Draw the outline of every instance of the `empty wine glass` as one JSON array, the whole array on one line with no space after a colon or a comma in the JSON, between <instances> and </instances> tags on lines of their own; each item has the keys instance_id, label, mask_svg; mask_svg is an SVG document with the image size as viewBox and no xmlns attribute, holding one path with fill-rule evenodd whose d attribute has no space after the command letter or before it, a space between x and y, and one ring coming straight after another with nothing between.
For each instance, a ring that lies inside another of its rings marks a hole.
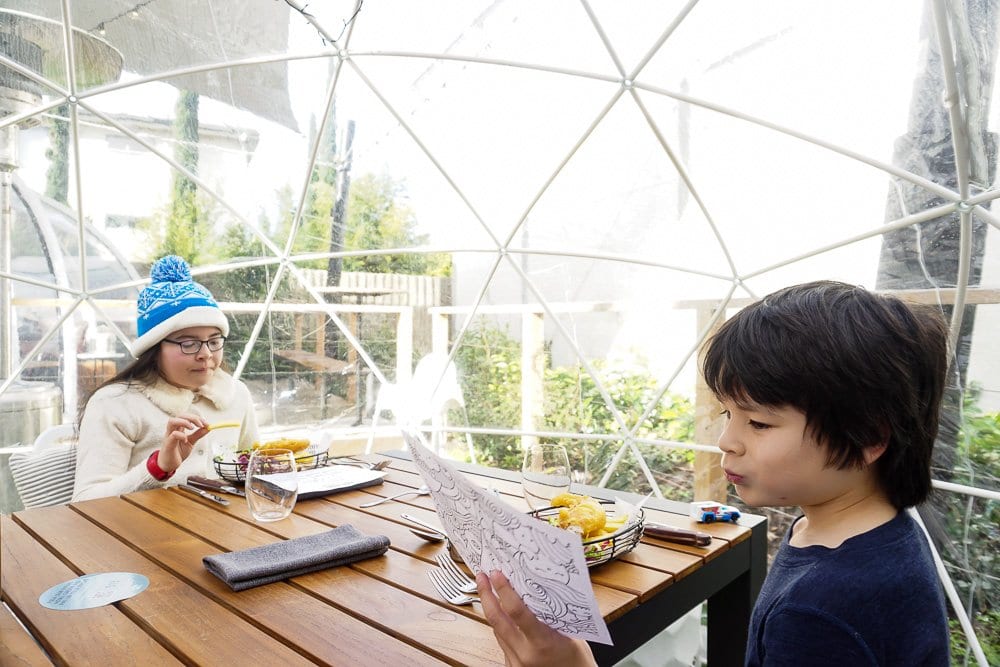
<instances>
[{"instance_id":1,"label":"empty wine glass","mask_svg":"<svg viewBox=\"0 0 1000 667\"><path fill-rule=\"evenodd\" d=\"M522 488L524 497L531 509L536 510L551 506L551 500L554 496L570 491L571 474L567 450L560 444L535 444L526 449L522 470Z\"/></svg>"},{"instance_id":2,"label":"empty wine glass","mask_svg":"<svg viewBox=\"0 0 1000 667\"><path fill-rule=\"evenodd\" d=\"M268 450L255 450L251 453L246 471L245 491L249 509L255 520L262 522L278 521L288 516L292 511L297 500L298 488L295 455L290 449L270 449Z\"/></svg>"}]
</instances>

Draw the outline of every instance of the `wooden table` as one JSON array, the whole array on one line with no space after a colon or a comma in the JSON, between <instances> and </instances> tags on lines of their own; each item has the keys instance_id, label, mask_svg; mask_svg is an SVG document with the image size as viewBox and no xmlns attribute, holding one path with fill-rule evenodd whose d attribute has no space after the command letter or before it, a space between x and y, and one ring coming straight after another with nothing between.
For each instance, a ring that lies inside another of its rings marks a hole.
<instances>
[{"instance_id":1,"label":"wooden table","mask_svg":"<svg viewBox=\"0 0 1000 667\"><path fill-rule=\"evenodd\" d=\"M1 516L0 596L58 665L116 664L276 665L319 664L380 665L503 665L503 656L477 604L457 608L440 600L426 575L444 544L427 542L411 533L399 513L408 512L437 523L430 496L414 496L362 510L362 502L418 486L423 483L405 454L396 453L384 485L300 502L289 519L269 524L254 523L243 500L232 495L227 508L175 488L160 489ZM712 667L742 663L750 610L766 568L766 519L745 515L739 524L696 525L684 513L685 504L651 500L646 503L648 519L713 533L713 543L705 548L681 546L646 537L630 554L591 570L595 594L615 641L615 647L595 646L600 663L610 665L697 604L708 599L709 657ZM392 540L390 550L381 557L235 593L202 566L203 556L320 532L346 522L369 534L384 534ZM53 585L86 573L121 571L140 573L150 578L148 590L121 602L88 610L52 611L38 604L39 595ZM500 491L514 506L523 507L516 473L460 464L477 484ZM0 662L25 642L11 633L8 618L0 648ZM598 496L599 489L575 488Z\"/></svg>"}]
</instances>

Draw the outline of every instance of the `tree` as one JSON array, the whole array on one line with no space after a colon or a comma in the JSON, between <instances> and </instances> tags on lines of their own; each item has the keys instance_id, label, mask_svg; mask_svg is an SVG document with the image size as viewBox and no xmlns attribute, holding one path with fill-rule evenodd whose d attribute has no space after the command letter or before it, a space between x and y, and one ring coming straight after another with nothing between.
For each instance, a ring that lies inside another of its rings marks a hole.
<instances>
[{"instance_id":1,"label":"tree","mask_svg":"<svg viewBox=\"0 0 1000 667\"><path fill-rule=\"evenodd\" d=\"M198 263L202 233L199 227L200 218L196 183L183 173L176 172L173 181L172 194L166 219L164 237L157 250L158 256L177 254L192 264ZM182 90L179 94L176 108L175 135L178 140L175 149L175 160L192 174L198 173L199 147L199 94Z\"/></svg>"},{"instance_id":2,"label":"tree","mask_svg":"<svg viewBox=\"0 0 1000 667\"><path fill-rule=\"evenodd\" d=\"M345 248L372 250L390 248L407 248L426 244L429 236L416 233L416 216L412 209L402 201L404 187L387 175L366 174L355 180L352 188L345 234ZM383 273L441 275L450 275L450 262L447 256L422 254L402 254L398 255L374 255L344 258L344 270Z\"/></svg>"},{"instance_id":3,"label":"tree","mask_svg":"<svg viewBox=\"0 0 1000 667\"><path fill-rule=\"evenodd\" d=\"M70 111L68 105L64 104L57 107L54 115L50 121L49 134L50 148L45 151L46 158L50 161L46 176L46 196L64 204L68 203L68 186L69 174L68 170L69 160L69 130L68 123L65 119Z\"/></svg>"}]
</instances>

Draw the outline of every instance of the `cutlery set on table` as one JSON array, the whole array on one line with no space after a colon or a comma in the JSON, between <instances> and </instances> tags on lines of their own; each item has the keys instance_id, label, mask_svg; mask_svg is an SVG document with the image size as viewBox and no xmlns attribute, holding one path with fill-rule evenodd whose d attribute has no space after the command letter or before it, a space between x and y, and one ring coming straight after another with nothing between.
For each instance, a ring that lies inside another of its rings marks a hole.
<instances>
[{"instance_id":1,"label":"cutlery set on table","mask_svg":"<svg viewBox=\"0 0 1000 667\"><path fill-rule=\"evenodd\" d=\"M195 475L187 477L186 483L177 485L179 488L226 507L230 502L220 494L227 494L246 498L245 489L239 487L234 483L225 479L218 479ZM322 467L329 467L343 465L357 467L374 471L381 471L390 465L391 459L385 459L375 462L371 462L351 457L336 457L323 462ZM222 427L216 424L216 428Z\"/></svg>"},{"instance_id":2,"label":"cutlery set on table","mask_svg":"<svg viewBox=\"0 0 1000 667\"><path fill-rule=\"evenodd\" d=\"M457 566L447 554L441 553L436 558L438 567L429 571L428 575L435 589L443 599L452 604L459 605L466 605L480 601L479 597L473 594L477 593L476 582Z\"/></svg>"}]
</instances>

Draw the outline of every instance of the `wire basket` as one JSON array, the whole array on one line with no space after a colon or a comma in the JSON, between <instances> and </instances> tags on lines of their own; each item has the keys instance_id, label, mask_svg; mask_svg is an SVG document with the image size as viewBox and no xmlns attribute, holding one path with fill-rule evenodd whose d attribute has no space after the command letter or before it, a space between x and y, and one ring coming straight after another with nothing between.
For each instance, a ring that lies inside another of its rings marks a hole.
<instances>
[{"instance_id":1,"label":"wire basket","mask_svg":"<svg viewBox=\"0 0 1000 667\"><path fill-rule=\"evenodd\" d=\"M588 567L593 567L609 561L633 550L639 542L643 532L644 518L644 511L639 507L637 515L633 516L616 532L612 534L583 542L585 560ZM558 516L559 510L563 507L548 507L528 512L533 516L547 521L551 517ZM615 503L611 501L597 501L604 507L609 518L615 516Z\"/></svg>"},{"instance_id":2,"label":"wire basket","mask_svg":"<svg viewBox=\"0 0 1000 667\"><path fill-rule=\"evenodd\" d=\"M213 459L214 468L219 477L232 482L243 483L245 479L246 470L249 459L250 451L244 450L235 454L236 459L228 459L218 456ZM307 450L296 455L296 470L306 470L321 467L326 464L328 457L327 451L311 452Z\"/></svg>"}]
</instances>

